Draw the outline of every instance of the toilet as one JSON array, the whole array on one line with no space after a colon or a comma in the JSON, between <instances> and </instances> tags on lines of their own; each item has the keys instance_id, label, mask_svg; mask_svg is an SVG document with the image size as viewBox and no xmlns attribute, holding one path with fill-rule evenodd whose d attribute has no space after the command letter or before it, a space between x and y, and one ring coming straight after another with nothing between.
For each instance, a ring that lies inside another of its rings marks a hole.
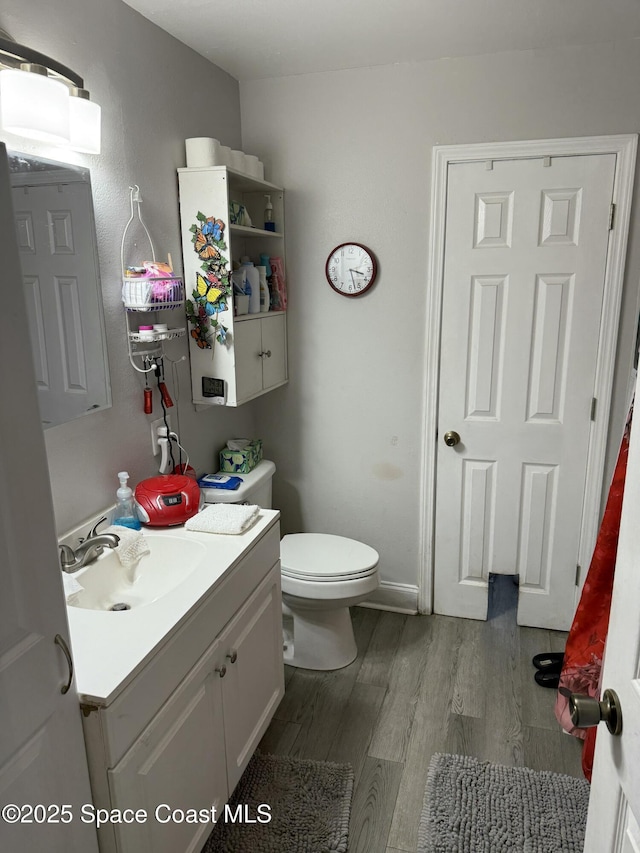
<instances>
[{"instance_id":1,"label":"toilet","mask_svg":"<svg viewBox=\"0 0 640 853\"><path fill-rule=\"evenodd\" d=\"M283 624L284 660L288 665L315 670L334 670L346 666L355 659L357 652L349 608L363 601L378 588L378 553L368 545L342 536L318 533L285 534L280 545ZM255 504L264 508L272 508L272 479L275 472L275 463L263 459L250 473L241 475L243 482L237 490L203 489L205 501Z\"/></svg>"}]
</instances>

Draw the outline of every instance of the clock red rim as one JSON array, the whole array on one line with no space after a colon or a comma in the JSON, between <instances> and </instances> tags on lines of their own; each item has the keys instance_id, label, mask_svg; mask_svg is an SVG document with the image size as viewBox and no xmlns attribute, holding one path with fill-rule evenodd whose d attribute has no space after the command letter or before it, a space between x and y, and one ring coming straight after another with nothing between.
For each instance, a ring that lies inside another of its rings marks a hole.
<instances>
[{"instance_id":1,"label":"clock red rim","mask_svg":"<svg viewBox=\"0 0 640 853\"><path fill-rule=\"evenodd\" d=\"M330 251L325 266L325 276L331 288L338 294L347 298L357 298L368 292L376 280L378 268L376 258L372 251L366 245L353 241L348 241L338 245ZM349 246L357 246L366 252L371 260L372 266L372 274L371 279L367 285L362 289L353 293L346 292L336 287L331 280L329 273L329 263L334 254L340 249Z\"/></svg>"}]
</instances>

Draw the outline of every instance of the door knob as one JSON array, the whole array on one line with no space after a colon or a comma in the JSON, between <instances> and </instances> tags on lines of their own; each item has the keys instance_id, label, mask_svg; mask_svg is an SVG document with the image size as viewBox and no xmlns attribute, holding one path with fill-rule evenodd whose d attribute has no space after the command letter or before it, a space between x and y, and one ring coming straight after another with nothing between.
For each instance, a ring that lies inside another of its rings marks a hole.
<instances>
[{"instance_id":1,"label":"door knob","mask_svg":"<svg viewBox=\"0 0 640 853\"><path fill-rule=\"evenodd\" d=\"M569 709L572 722L579 728L587 728L596 726L599 722L603 721L612 735L620 735L622 728L622 715L619 698L613 689L605 689L601 701L583 694L571 694L569 701Z\"/></svg>"},{"instance_id":2,"label":"door knob","mask_svg":"<svg viewBox=\"0 0 640 853\"><path fill-rule=\"evenodd\" d=\"M460 436L457 432L453 431L448 431L443 436L445 444L450 447L457 445L461 441Z\"/></svg>"}]
</instances>

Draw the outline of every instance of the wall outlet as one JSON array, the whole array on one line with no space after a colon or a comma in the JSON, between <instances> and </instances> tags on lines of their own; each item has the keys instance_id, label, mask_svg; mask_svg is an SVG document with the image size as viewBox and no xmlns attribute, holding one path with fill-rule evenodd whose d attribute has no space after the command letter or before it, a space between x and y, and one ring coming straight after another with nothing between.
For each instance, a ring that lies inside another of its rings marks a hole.
<instances>
[{"instance_id":1,"label":"wall outlet","mask_svg":"<svg viewBox=\"0 0 640 853\"><path fill-rule=\"evenodd\" d=\"M152 451L154 456L160 455L161 450L158 441L158 429L165 426L164 418L160 418L151 422L150 427L151 431ZM171 425L170 416L167 414L167 422L169 425L169 429L171 432Z\"/></svg>"}]
</instances>

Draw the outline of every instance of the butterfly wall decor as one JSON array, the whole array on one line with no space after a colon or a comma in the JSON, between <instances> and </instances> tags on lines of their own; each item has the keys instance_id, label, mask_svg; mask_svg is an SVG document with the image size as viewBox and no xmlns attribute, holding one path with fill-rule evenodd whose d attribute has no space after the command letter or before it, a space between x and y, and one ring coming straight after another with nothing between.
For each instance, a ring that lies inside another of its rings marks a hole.
<instances>
[{"instance_id":1,"label":"butterfly wall decor","mask_svg":"<svg viewBox=\"0 0 640 853\"><path fill-rule=\"evenodd\" d=\"M201 266L203 272L196 272L196 286L192 293L192 298L186 301L187 317L193 328L190 334L200 349L211 348L211 340L213 336L219 343L226 343L227 330L220 321L218 315L227 309L227 300L232 296L226 257L222 254L227 248L224 238L225 224L223 220L197 212L197 223L190 227L195 251L203 262Z\"/></svg>"}]
</instances>

